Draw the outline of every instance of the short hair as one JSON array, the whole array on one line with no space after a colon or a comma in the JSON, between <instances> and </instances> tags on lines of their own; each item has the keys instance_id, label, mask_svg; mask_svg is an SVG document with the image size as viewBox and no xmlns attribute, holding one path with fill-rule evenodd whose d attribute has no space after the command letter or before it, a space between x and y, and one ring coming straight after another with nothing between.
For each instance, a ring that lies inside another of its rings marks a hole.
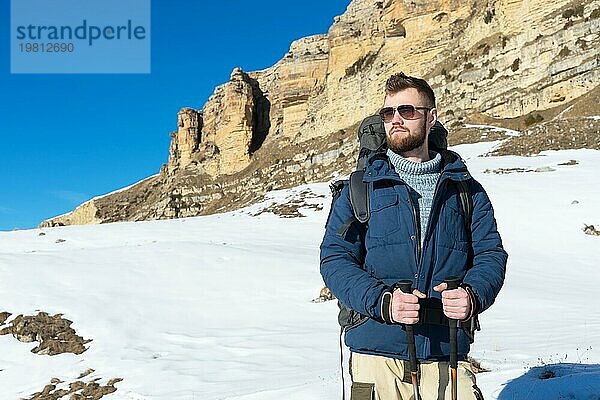
<instances>
[{"instance_id":1,"label":"short hair","mask_svg":"<svg viewBox=\"0 0 600 400\"><path fill-rule=\"evenodd\" d=\"M431 87L425 80L407 75L402 72L400 72L390 76L386 82L385 87L385 91L386 95L392 95L406 89L413 88L426 97L429 102L428 106L434 107L436 106L435 99L435 95Z\"/></svg>"}]
</instances>

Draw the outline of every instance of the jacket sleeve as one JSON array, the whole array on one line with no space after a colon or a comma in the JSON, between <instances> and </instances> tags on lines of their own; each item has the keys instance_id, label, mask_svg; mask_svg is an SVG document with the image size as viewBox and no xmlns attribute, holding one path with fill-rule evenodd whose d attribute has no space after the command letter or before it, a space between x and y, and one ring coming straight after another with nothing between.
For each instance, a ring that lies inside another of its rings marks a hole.
<instances>
[{"instance_id":1,"label":"jacket sleeve","mask_svg":"<svg viewBox=\"0 0 600 400\"><path fill-rule=\"evenodd\" d=\"M508 256L502 245L501 239L497 226L492 205L487 194L479 182L473 180L473 211L471 225L473 260L473 264L464 277L463 284L470 286L475 294L477 299L476 312L481 313L492 305L504 282L507 260Z\"/></svg>"},{"instance_id":2,"label":"jacket sleeve","mask_svg":"<svg viewBox=\"0 0 600 400\"><path fill-rule=\"evenodd\" d=\"M320 249L320 271L326 285L330 290L343 304L360 313L383 322L391 323L390 317L391 297L391 288L370 275L363 267L366 252L364 242L366 227L355 219L353 213L349 198L349 187L346 185L337 201L333 204L326 230ZM382 319L382 306L386 308Z\"/></svg>"}]
</instances>

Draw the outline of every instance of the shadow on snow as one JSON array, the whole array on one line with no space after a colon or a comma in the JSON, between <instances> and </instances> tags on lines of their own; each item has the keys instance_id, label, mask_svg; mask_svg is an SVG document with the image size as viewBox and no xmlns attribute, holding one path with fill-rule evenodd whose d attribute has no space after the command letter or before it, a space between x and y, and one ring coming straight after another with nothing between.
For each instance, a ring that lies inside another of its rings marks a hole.
<instances>
[{"instance_id":1,"label":"shadow on snow","mask_svg":"<svg viewBox=\"0 0 600 400\"><path fill-rule=\"evenodd\" d=\"M499 395L498 400L570 400L600 400L600 364L584 364L558 363L531 368L527 373L508 382Z\"/></svg>"}]
</instances>

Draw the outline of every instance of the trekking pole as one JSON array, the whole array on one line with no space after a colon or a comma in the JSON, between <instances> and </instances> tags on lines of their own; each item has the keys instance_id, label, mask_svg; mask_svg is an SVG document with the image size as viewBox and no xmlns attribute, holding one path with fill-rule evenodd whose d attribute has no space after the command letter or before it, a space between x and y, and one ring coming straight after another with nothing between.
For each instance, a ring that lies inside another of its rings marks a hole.
<instances>
[{"instance_id":1,"label":"trekking pole","mask_svg":"<svg viewBox=\"0 0 600 400\"><path fill-rule=\"evenodd\" d=\"M415 345L413 325L409 324L404 324L406 329L410 362L412 386L413 385L414 400L421 400L419 392L418 372L417 365L416 349ZM397 283L398 288L404 293L412 293L412 280L402 280Z\"/></svg>"},{"instance_id":2,"label":"trekking pole","mask_svg":"<svg viewBox=\"0 0 600 400\"><path fill-rule=\"evenodd\" d=\"M451 319L449 320L450 332L450 364L451 378L452 400L457 400L457 334L458 320ZM453 276L446 278L444 282L448 285L446 290L453 290L458 288L460 283L460 278Z\"/></svg>"}]
</instances>

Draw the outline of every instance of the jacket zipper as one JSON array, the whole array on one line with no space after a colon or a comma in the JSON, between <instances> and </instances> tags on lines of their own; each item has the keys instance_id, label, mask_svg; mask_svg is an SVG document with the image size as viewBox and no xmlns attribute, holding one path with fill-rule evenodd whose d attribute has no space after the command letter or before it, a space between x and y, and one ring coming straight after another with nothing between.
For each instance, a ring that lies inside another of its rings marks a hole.
<instances>
[{"instance_id":1,"label":"jacket zipper","mask_svg":"<svg viewBox=\"0 0 600 400\"><path fill-rule=\"evenodd\" d=\"M409 200L411 204L413 215L413 220L415 228L416 245L415 250L415 259L417 266L417 276L419 272L420 261L421 257L421 233L419 228L420 226L417 220L416 208L410 192L408 194Z\"/></svg>"},{"instance_id":2,"label":"jacket zipper","mask_svg":"<svg viewBox=\"0 0 600 400\"><path fill-rule=\"evenodd\" d=\"M434 197L432 201L432 205L429 219L428 220L427 226L425 230L425 239L427 239L430 225L431 217L436 209L437 204L436 201L439 196L439 190L442 184L443 179L441 174L438 180L434 193Z\"/></svg>"}]
</instances>

